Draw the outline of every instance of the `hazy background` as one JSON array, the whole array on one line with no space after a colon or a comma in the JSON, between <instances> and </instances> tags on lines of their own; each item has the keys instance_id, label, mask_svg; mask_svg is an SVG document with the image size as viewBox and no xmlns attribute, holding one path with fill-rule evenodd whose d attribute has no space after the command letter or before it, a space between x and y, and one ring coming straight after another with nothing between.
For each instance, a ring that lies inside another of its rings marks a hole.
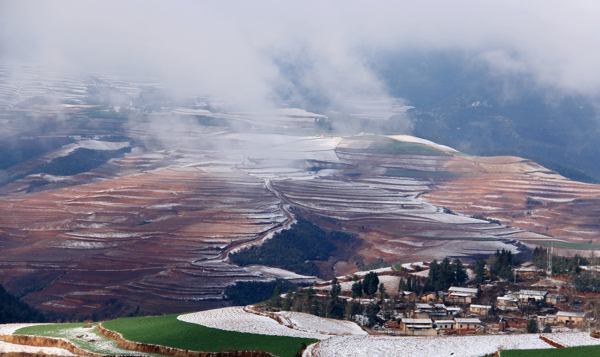
<instances>
[{"instance_id":1,"label":"hazy background","mask_svg":"<svg viewBox=\"0 0 600 357\"><path fill-rule=\"evenodd\" d=\"M598 178L600 153L598 118L600 95L600 3L592 1L563 2L559 1L377 1L309 1L295 2L273 1L0 1L0 60L13 63L25 60L76 73L117 72L123 74L155 77L166 83L174 96L208 94L232 100L245 110L267 109L283 103L321 113L345 111L350 101L368 98L400 98L416 108L410 113L411 126L404 126L416 134L477 154L516 154L584 171Z\"/></svg>"}]
</instances>

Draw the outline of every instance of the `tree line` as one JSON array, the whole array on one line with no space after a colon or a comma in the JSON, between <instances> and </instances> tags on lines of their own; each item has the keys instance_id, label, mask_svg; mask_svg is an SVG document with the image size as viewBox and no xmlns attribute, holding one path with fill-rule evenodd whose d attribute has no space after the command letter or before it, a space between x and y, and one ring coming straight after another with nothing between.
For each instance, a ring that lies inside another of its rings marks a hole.
<instances>
[{"instance_id":1,"label":"tree line","mask_svg":"<svg viewBox=\"0 0 600 357\"><path fill-rule=\"evenodd\" d=\"M278 267L304 275L319 276L318 270L312 261L326 261L336 248L335 241L343 243L352 243L357 240L354 236L341 232L326 232L317 226L306 220L298 217L296 223L289 229L275 233L273 237L260 246L253 246L229 255L230 260L237 265L244 266L256 264Z\"/></svg>"},{"instance_id":2,"label":"tree line","mask_svg":"<svg viewBox=\"0 0 600 357\"><path fill-rule=\"evenodd\" d=\"M41 322L45 322L47 320L42 313L28 305L6 291L2 285L0 285L0 324L11 323Z\"/></svg>"}]
</instances>

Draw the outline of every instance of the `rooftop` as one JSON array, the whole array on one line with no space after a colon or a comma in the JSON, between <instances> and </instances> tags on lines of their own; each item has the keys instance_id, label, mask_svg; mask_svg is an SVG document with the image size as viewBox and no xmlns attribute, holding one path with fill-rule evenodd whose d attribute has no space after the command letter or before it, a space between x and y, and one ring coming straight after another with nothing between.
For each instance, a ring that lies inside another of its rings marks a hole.
<instances>
[{"instance_id":1,"label":"rooftop","mask_svg":"<svg viewBox=\"0 0 600 357\"><path fill-rule=\"evenodd\" d=\"M469 288L455 287L451 287L447 290L451 292L468 293L475 294L477 293L477 289L475 288Z\"/></svg>"},{"instance_id":2,"label":"rooftop","mask_svg":"<svg viewBox=\"0 0 600 357\"><path fill-rule=\"evenodd\" d=\"M407 318L403 318L402 321L405 324L432 324L432 320L430 319L417 319Z\"/></svg>"},{"instance_id":3,"label":"rooftop","mask_svg":"<svg viewBox=\"0 0 600 357\"><path fill-rule=\"evenodd\" d=\"M556 316L574 317L579 317L583 318L584 317L584 313L577 312L573 312L559 311Z\"/></svg>"},{"instance_id":4,"label":"rooftop","mask_svg":"<svg viewBox=\"0 0 600 357\"><path fill-rule=\"evenodd\" d=\"M481 321L477 318L455 318L456 323L475 324L481 324Z\"/></svg>"}]
</instances>

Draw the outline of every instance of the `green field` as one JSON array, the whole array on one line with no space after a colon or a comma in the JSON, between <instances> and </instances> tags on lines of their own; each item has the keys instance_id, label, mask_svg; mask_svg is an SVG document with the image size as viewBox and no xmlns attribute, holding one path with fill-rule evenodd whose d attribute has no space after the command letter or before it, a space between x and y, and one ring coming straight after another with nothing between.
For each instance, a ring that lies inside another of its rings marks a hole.
<instances>
[{"instance_id":1,"label":"green field","mask_svg":"<svg viewBox=\"0 0 600 357\"><path fill-rule=\"evenodd\" d=\"M428 146L413 143L403 142L393 139L377 136L367 135L365 136L354 136L353 139L358 140L364 139L365 140L375 140L368 147L364 149L336 148L336 151L347 152L359 152L370 153L393 154L419 155L428 156L447 156L451 154Z\"/></svg>"},{"instance_id":2,"label":"green field","mask_svg":"<svg viewBox=\"0 0 600 357\"><path fill-rule=\"evenodd\" d=\"M595 357L600 356L600 346L581 346L577 347L550 349L522 350L509 350L501 351L500 356L503 357L565 357L569 356L586 357Z\"/></svg>"},{"instance_id":3,"label":"green field","mask_svg":"<svg viewBox=\"0 0 600 357\"><path fill-rule=\"evenodd\" d=\"M103 322L102 326L110 330L121 333L125 339L144 343L155 344L189 350L213 352L232 350L258 350L267 351L281 357L292 357L301 349L303 343L307 345L318 340L312 339L263 335L235 332L216 329L177 320L177 315L169 315L165 316L126 318Z\"/></svg>"},{"instance_id":4,"label":"green field","mask_svg":"<svg viewBox=\"0 0 600 357\"><path fill-rule=\"evenodd\" d=\"M568 248L585 250L586 249L600 249L600 244L589 244L575 243L556 241L542 241L544 242L536 241L524 241L525 243L534 244L542 246L550 246Z\"/></svg>"},{"instance_id":5,"label":"green field","mask_svg":"<svg viewBox=\"0 0 600 357\"><path fill-rule=\"evenodd\" d=\"M100 334L96 328L97 323L93 324L75 323L67 323L65 324L55 324L31 326L19 329L14 334L32 335L66 339L70 341L77 347L83 350L106 355L141 355L140 352L123 349L117 346L116 341Z\"/></svg>"}]
</instances>

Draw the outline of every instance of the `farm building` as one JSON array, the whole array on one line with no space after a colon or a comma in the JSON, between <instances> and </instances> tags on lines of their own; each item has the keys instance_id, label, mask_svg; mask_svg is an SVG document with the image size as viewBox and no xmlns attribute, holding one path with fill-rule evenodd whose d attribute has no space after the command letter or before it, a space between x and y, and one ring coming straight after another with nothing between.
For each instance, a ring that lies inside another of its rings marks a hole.
<instances>
[{"instance_id":1,"label":"farm building","mask_svg":"<svg viewBox=\"0 0 600 357\"><path fill-rule=\"evenodd\" d=\"M538 316L537 319L540 322L544 324L546 324L547 323L552 325L552 324L556 323L557 319L557 315L549 314L545 315L547 316Z\"/></svg>"},{"instance_id":2,"label":"farm building","mask_svg":"<svg viewBox=\"0 0 600 357\"><path fill-rule=\"evenodd\" d=\"M456 321L452 320L438 320L436 321L435 322L436 328L443 330L448 330L448 331L456 329L455 328Z\"/></svg>"},{"instance_id":3,"label":"farm building","mask_svg":"<svg viewBox=\"0 0 600 357\"><path fill-rule=\"evenodd\" d=\"M455 329L460 333L466 333L473 332L477 329L481 327L482 325L481 321L477 318L455 318Z\"/></svg>"},{"instance_id":4,"label":"farm building","mask_svg":"<svg viewBox=\"0 0 600 357\"><path fill-rule=\"evenodd\" d=\"M397 333L398 334L406 335L423 336L433 336L437 335L437 331L433 327L433 321L430 319L421 319L403 318L400 323L400 328Z\"/></svg>"},{"instance_id":5,"label":"farm building","mask_svg":"<svg viewBox=\"0 0 600 357\"><path fill-rule=\"evenodd\" d=\"M519 300L524 302L531 301L544 301L546 296L548 293L547 291L529 290L520 290L520 291L516 293L517 297Z\"/></svg>"},{"instance_id":6,"label":"farm building","mask_svg":"<svg viewBox=\"0 0 600 357\"><path fill-rule=\"evenodd\" d=\"M584 322L584 313L559 311L557 314L556 322L560 323L580 325Z\"/></svg>"},{"instance_id":7,"label":"farm building","mask_svg":"<svg viewBox=\"0 0 600 357\"><path fill-rule=\"evenodd\" d=\"M483 316L487 316L490 312L492 308L492 306L485 305L481 305L471 304L470 307L469 311L472 313L477 314Z\"/></svg>"},{"instance_id":8,"label":"farm building","mask_svg":"<svg viewBox=\"0 0 600 357\"><path fill-rule=\"evenodd\" d=\"M555 305L559 303L565 302L567 301L566 296L562 295L554 294L547 294L545 298L545 302L550 304Z\"/></svg>"},{"instance_id":9,"label":"farm building","mask_svg":"<svg viewBox=\"0 0 600 357\"><path fill-rule=\"evenodd\" d=\"M473 288L450 287L448 291L449 292L448 301L456 303L471 303L472 299L477 296L477 289Z\"/></svg>"},{"instance_id":10,"label":"farm building","mask_svg":"<svg viewBox=\"0 0 600 357\"><path fill-rule=\"evenodd\" d=\"M455 293L464 294L468 295L472 297L476 297L477 295L477 291L479 291L475 288L470 288L454 287L450 287L448 290L450 295L451 295Z\"/></svg>"},{"instance_id":11,"label":"farm building","mask_svg":"<svg viewBox=\"0 0 600 357\"><path fill-rule=\"evenodd\" d=\"M504 295L506 296L497 297L497 305L498 309L503 310L505 310L511 308L516 307L518 302L518 299L514 297L509 295Z\"/></svg>"},{"instance_id":12,"label":"farm building","mask_svg":"<svg viewBox=\"0 0 600 357\"><path fill-rule=\"evenodd\" d=\"M420 303L416 303L416 309L413 314L415 318L430 318L435 320L445 318L449 315L447 308L444 304L436 304Z\"/></svg>"}]
</instances>

